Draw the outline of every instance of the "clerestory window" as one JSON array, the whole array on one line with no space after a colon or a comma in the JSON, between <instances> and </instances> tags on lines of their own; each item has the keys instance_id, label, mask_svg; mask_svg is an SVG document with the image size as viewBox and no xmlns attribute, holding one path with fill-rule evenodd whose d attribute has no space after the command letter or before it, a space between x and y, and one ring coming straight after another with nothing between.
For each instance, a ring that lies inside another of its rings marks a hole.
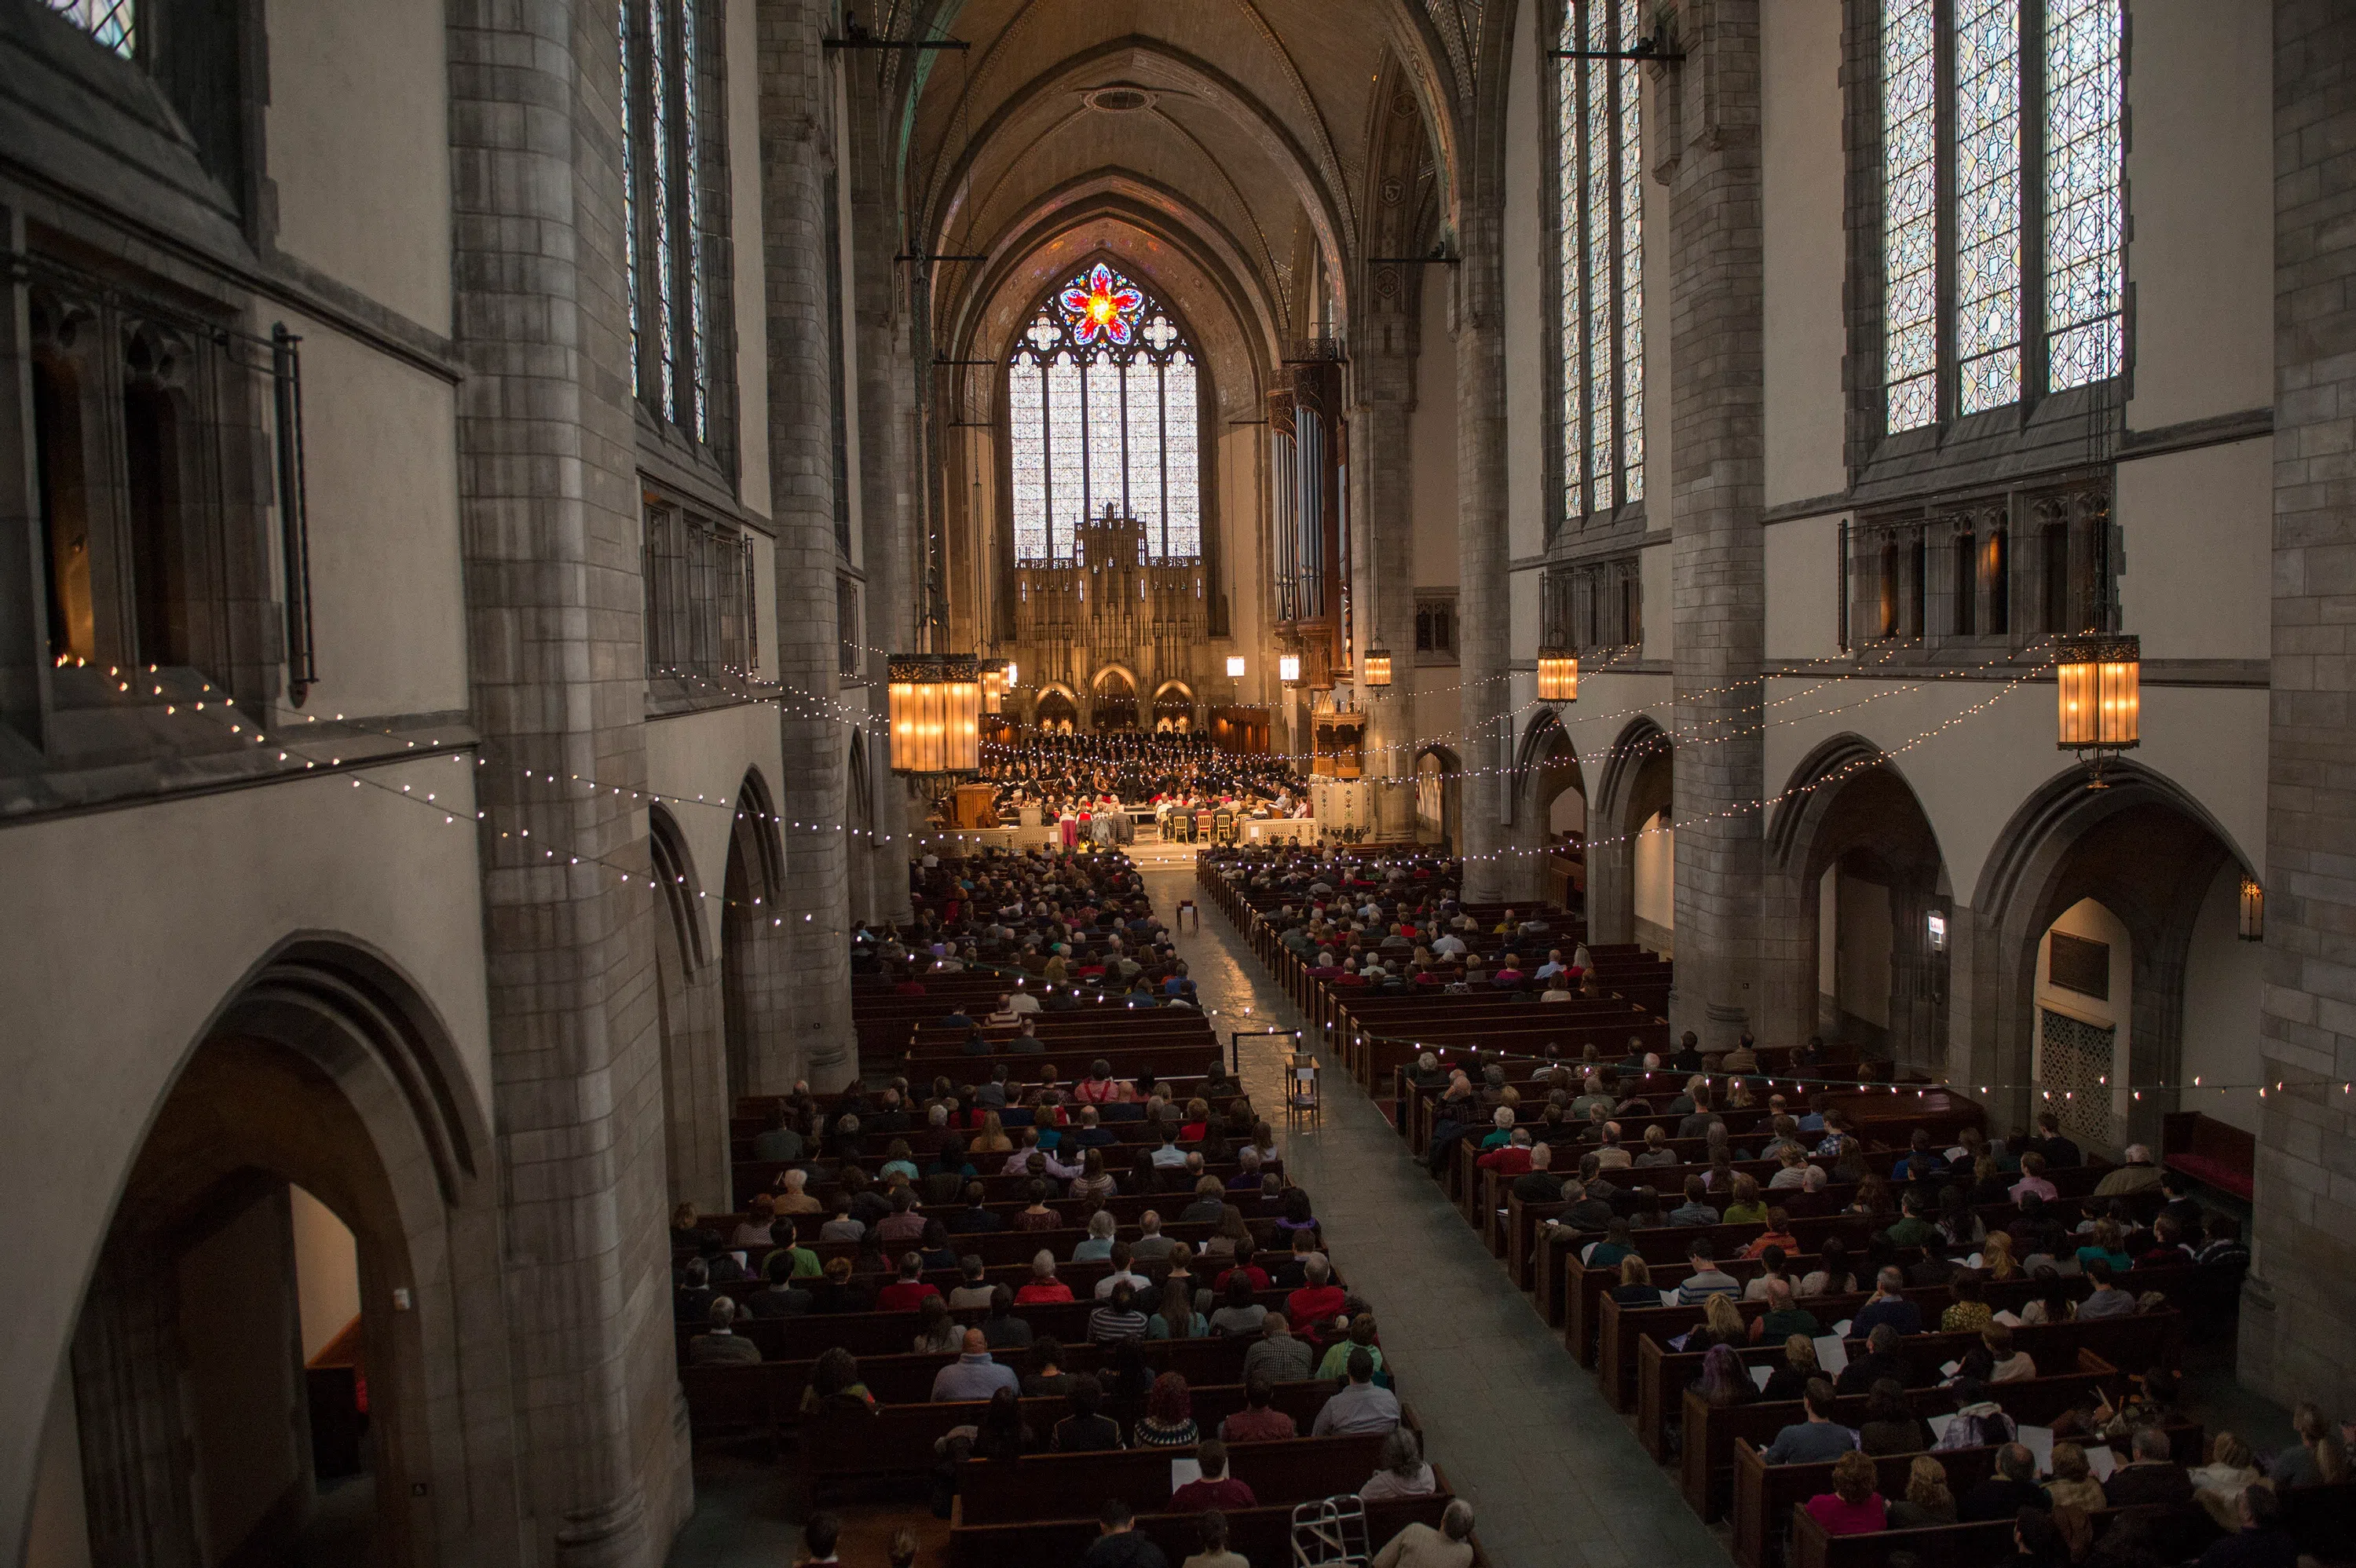
<instances>
[{"instance_id":1,"label":"clerestory window","mask_svg":"<svg viewBox=\"0 0 2356 1568\"><path fill-rule=\"evenodd\" d=\"M1880 285L1884 430L1895 434L2113 378L2125 368L2122 0L1880 0Z\"/></svg>"}]
</instances>

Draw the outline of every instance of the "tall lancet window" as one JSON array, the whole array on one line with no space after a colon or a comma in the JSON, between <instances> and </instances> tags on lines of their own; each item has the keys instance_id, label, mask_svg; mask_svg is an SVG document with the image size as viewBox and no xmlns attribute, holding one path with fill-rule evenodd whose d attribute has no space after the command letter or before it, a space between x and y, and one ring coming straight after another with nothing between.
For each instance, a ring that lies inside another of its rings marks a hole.
<instances>
[{"instance_id":1,"label":"tall lancet window","mask_svg":"<svg viewBox=\"0 0 2356 1568\"><path fill-rule=\"evenodd\" d=\"M1564 59L1557 61L1557 161L1560 356L1560 459L1567 517L1580 519L1644 497L1643 182L1640 65L1628 61ZM1559 46L1563 50L1613 51L1628 49L1642 34L1639 0L1566 0Z\"/></svg>"},{"instance_id":2,"label":"tall lancet window","mask_svg":"<svg viewBox=\"0 0 2356 1568\"><path fill-rule=\"evenodd\" d=\"M1112 515L1143 524L1143 553L1147 560L1190 561L1201 558L1200 392L1196 357L1170 314L1134 283L1099 262L1053 292L1010 356L1007 401L1015 560L1026 565L1075 560L1079 520Z\"/></svg>"},{"instance_id":3,"label":"tall lancet window","mask_svg":"<svg viewBox=\"0 0 2356 1568\"><path fill-rule=\"evenodd\" d=\"M709 187L717 182L716 116L706 103L714 67L704 0L619 0L621 44L623 226L634 390L649 410L700 443L712 439L713 360L712 290L707 256Z\"/></svg>"},{"instance_id":4,"label":"tall lancet window","mask_svg":"<svg viewBox=\"0 0 2356 1568\"><path fill-rule=\"evenodd\" d=\"M2026 395L2088 385L2118 374L2125 365L2124 276L2122 0L1880 0L1882 382L1886 429L1893 434L2017 403Z\"/></svg>"}]
</instances>

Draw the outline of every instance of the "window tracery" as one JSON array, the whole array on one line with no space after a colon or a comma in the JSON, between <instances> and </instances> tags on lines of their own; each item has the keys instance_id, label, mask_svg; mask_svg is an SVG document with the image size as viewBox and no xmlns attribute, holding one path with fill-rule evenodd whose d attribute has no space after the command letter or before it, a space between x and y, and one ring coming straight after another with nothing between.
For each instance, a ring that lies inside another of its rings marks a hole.
<instances>
[{"instance_id":1,"label":"window tracery","mask_svg":"<svg viewBox=\"0 0 2356 1568\"><path fill-rule=\"evenodd\" d=\"M1202 556L1199 460L1199 373L1194 356L1175 321L1144 290L1104 262L1098 262L1054 291L1010 354L1007 400L1013 539L1018 564L1076 560L1082 521L1112 514L1141 523L1144 560L1193 561Z\"/></svg>"},{"instance_id":2,"label":"window tracery","mask_svg":"<svg viewBox=\"0 0 2356 1568\"><path fill-rule=\"evenodd\" d=\"M2124 368L2122 0L1880 0L1882 358L1885 430L1894 434L2018 402L2028 391L2059 391L2104 380Z\"/></svg>"},{"instance_id":3,"label":"window tracery","mask_svg":"<svg viewBox=\"0 0 2356 1568\"><path fill-rule=\"evenodd\" d=\"M1640 66L1632 61L1558 60L1557 96L1560 460L1567 517L1601 514L1644 496L1643 212ZM1637 0L1566 0L1559 45L1563 49L1609 50L1625 48L1639 37L1642 18Z\"/></svg>"}]
</instances>

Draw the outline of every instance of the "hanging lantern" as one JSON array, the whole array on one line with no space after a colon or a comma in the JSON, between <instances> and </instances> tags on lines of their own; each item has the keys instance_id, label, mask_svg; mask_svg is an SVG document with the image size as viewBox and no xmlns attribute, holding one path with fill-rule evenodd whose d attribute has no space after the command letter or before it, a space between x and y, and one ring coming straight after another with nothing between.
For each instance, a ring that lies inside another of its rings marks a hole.
<instances>
[{"instance_id":1,"label":"hanging lantern","mask_svg":"<svg viewBox=\"0 0 2356 1568\"><path fill-rule=\"evenodd\" d=\"M1226 658L1226 673L1230 679L1242 679L1246 673L1247 662L1245 656L1230 655Z\"/></svg>"},{"instance_id":2,"label":"hanging lantern","mask_svg":"<svg viewBox=\"0 0 2356 1568\"><path fill-rule=\"evenodd\" d=\"M991 714L1001 713L1004 695L1011 686L1011 663L985 662L980 668L982 711Z\"/></svg>"},{"instance_id":3,"label":"hanging lantern","mask_svg":"<svg viewBox=\"0 0 2356 1568\"><path fill-rule=\"evenodd\" d=\"M979 767L979 720L982 694L980 662L972 655L894 654L889 659L889 704L894 772L902 773L932 774L971 773Z\"/></svg>"},{"instance_id":4,"label":"hanging lantern","mask_svg":"<svg viewBox=\"0 0 2356 1568\"><path fill-rule=\"evenodd\" d=\"M2254 878L2245 875L2241 881L2238 935L2241 940L2250 942L2264 942L2265 893L2262 885Z\"/></svg>"},{"instance_id":5,"label":"hanging lantern","mask_svg":"<svg viewBox=\"0 0 2356 1568\"><path fill-rule=\"evenodd\" d=\"M1286 654L1280 656L1280 679L1286 687L1297 687L1301 681L1301 658L1296 655Z\"/></svg>"},{"instance_id":6,"label":"hanging lantern","mask_svg":"<svg viewBox=\"0 0 2356 1568\"><path fill-rule=\"evenodd\" d=\"M2075 751L2088 760L2094 787L2103 787L2101 770L2108 757L2139 744L2139 638L2126 634L2093 634L2057 639L2055 655L2058 697L2058 748Z\"/></svg>"},{"instance_id":7,"label":"hanging lantern","mask_svg":"<svg viewBox=\"0 0 2356 1568\"><path fill-rule=\"evenodd\" d=\"M1363 657L1362 680L1365 687L1377 689L1388 688L1392 682L1392 661L1390 654L1378 642L1369 646Z\"/></svg>"},{"instance_id":8,"label":"hanging lantern","mask_svg":"<svg viewBox=\"0 0 2356 1568\"><path fill-rule=\"evenodd\" d=\"M1540 647L1537 656L1537 688L1539 700L1547 702L1574 702L1578 699L1579 664L1576 649L1557 645Z\"/></svg>"}]
</instances>

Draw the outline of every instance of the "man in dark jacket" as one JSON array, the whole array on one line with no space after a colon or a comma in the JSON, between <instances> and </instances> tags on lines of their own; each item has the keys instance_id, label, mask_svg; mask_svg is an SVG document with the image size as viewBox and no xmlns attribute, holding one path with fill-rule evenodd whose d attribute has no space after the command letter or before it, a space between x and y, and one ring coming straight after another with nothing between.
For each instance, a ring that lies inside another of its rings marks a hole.
<instances>
[{"instance_id":1,"label":"man in dark jacket","mask_svg":"<svg viewBox=\"0 0 2356 1568\"><path fill-rule=\"evenodd\" d=\"M1997 1454L1996 1473L1965 1491L1956 1500L1958 1523L2012 1519L2024 1507L2050 1511L2051 1499L2035 1482L2036 1461L2029 1448L2017 1443L2004 1445Z\"/></svg>"},{"instance_id":2,"label":"man in dark jacket","mask_svg":"<svg viewBox=\"0 0 2356 1568\"><path fill-rule=\"evenodd\" d=\"M1159 1547L1149 1538L1135 1531L1133 1512L1128 1503L1117 1498L1106 1500L1099 1512L1100 1533L1082 1559L1082 1568L1168 1568L1167 1559Z\"/></svg>"}]
</instances>

